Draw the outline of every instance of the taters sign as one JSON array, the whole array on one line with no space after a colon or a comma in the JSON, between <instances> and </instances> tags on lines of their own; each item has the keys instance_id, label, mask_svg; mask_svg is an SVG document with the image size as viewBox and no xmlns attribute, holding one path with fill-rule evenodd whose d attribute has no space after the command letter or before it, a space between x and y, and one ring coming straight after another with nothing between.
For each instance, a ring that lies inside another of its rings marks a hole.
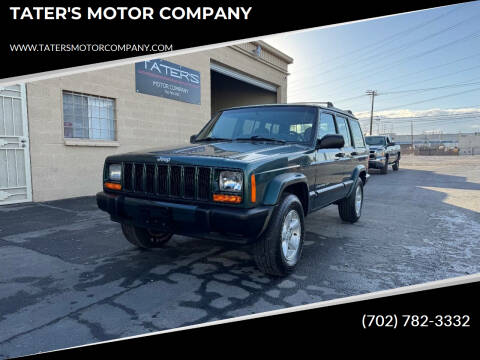
<instances>
[{"instance_id":1,"label":"taters sign","mask_svg":"<svg viewBox=\"0 0 480 360\"><path fill-rule=\"evenodd\" d=\"M157 59L144 61L135 64L136 90L139 93L147 94L190 103L195 104L201 104L200 72L163 60Z\"/></svg>"}]
</instances>

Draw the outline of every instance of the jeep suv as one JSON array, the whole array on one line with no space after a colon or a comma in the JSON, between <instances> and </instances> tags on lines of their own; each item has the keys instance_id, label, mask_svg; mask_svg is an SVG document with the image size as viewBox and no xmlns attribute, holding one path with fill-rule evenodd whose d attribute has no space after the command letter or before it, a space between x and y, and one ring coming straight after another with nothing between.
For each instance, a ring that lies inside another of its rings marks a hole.
<instances>
[{"instance_id":1,"label":"jeep suv","mask_svg":"<svg viewBox=\"0 0 480 360\"><path fill-rule=\"evenodd\" d=\"M216 114L197 135L190 137L191 145L161 149L154 149L106 157L104 169L103 191L97 194L98 207L110 214L112 220L120 223L126 239L140 248L160 248L175 234L241 243L252 243L254 258L259 269L271 275L284 276L293 270L301 257L305 234L305 217L315 211L332 204L337 205L341 220L352 223L360 219L363 202L363 188L368 179L367 166L369 155L358 120L350 112L337 109L330 103L310 103L304 104L264 105L226 109Z\"/></svg>"}]
</instances>

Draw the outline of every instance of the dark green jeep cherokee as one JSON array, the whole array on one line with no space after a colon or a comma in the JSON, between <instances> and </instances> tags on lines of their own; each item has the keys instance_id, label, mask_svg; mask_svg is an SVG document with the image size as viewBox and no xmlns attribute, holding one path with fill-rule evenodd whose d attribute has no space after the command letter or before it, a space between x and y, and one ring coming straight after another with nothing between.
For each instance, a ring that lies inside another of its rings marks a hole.
<instances>
[{"instance_id":1,"label":"dark green jeep cherokee","mask_svg":"<svg viewBox=\"0 0 480 360\"><path fill-rule=\"evenodd\" d=\"M252 243L255 261L262 272L282 276L292 271L300 260L305 234L305 216L332 203L338 205L340 217L351 224L360 218L363 201L363 187L367 181L368 152L359 122L350 112L334 108L331 103L309 103L305 104L265 105L226 109L216 114L197 135L190 137L192 145L165 149L156 149L111 156L105 160L103 191L97 194L98 207L110 214L112 220L121 223L123 232L128 241L141 248L161 247L175 234L241 243Z\"/></svg>"}]
</instances>

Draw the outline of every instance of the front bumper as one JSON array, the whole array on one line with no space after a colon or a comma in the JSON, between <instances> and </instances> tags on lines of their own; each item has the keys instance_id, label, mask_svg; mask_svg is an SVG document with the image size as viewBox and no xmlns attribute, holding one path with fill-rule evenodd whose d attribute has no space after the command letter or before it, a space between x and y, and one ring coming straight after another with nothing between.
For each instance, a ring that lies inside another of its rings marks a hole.
<instances>
[{"instance_id":1,"label":"front bumper","mask_svg":"<svg viewBox=\"0 0 480 360\"><path fill-rule=\"evenodd\" d=\"M96 196L98 208L109 213L113 221L159 231L166 231L190 236L241 243L248 243L257 239L265 229L275 206L262 206L249 209L204 204L200 205L185 204L136 198L118 194L99 192Z\"/></svg>"},{"instance_id":2,"label":"front bumper","mask_svg":"<svg viewBox=\"0 0 480 360\"><path fill-rule=\"evenodd\" d=\"M384 167L385 163L385 156L380 156L382 157L370 158L368 164L369 168L380 169L381 169Z\"/></svg>"}]
</instances>

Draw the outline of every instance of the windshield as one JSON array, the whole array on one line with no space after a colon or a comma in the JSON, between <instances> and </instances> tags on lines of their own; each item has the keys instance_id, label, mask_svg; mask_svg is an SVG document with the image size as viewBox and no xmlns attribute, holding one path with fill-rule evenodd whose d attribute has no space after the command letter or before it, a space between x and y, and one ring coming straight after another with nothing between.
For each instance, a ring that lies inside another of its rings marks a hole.
<instances>
[{"instance_id":1,"label":"windshield","mask_svg":"<svg viewBox=\"0 0 480 360\"><path fill-rule=\"evenodd\" d=\"M314 122L317 116L317 111L314 107L298 106L260 106L262 107L243 108L227 110L223 111L204 128L197 137L195 141L220 140L231 140L272 141L287 142L310 143L312 139Z\"/></svg>"},{"instance_id":2,"label":"windshield","mask_svg":"<svg viewBox=\"0 0 480 360\"><path fill-rule=\"evenodd\" d=\"M385 138L381 136L368 136L364 138L366 139L365 140L368 145L374 145L372 146L379 145L384 145L385 143Z\"/></svg>"}]
</instances>

